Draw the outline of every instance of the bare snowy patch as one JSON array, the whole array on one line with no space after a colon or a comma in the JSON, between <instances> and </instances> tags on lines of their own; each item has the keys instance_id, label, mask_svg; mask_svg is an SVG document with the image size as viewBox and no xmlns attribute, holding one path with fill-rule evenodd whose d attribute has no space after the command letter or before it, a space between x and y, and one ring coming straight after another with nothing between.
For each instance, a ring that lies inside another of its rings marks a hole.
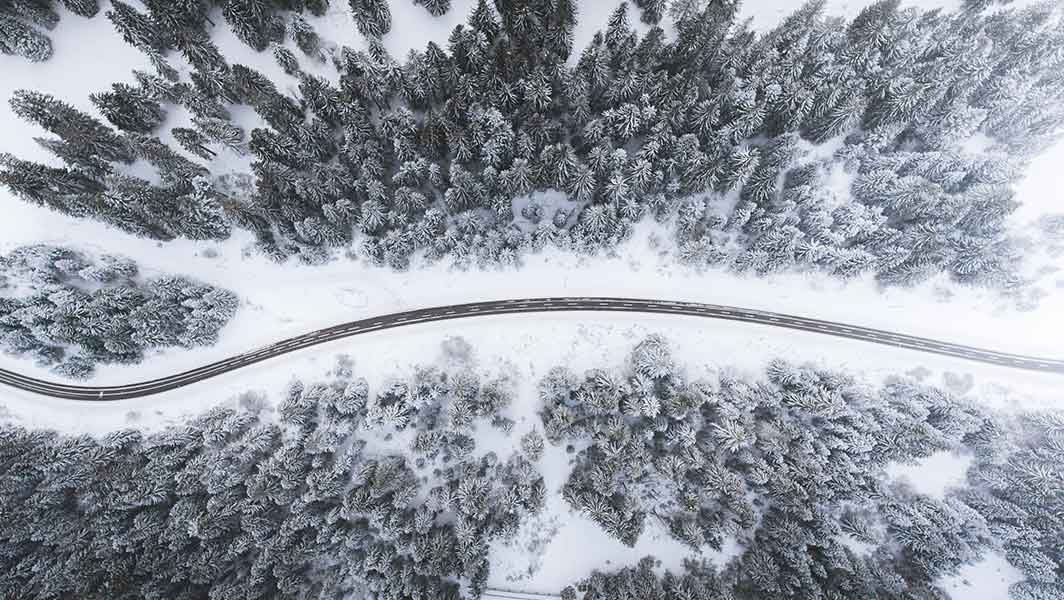
<instances>
[{"instance_id":1,"label":"bare snowy patch","mask_svg":"<svg viewBox=\"0 0 1064 600\"><path fill-rule=\"evenodd\" d=\"M991 600L1007 598L1010 585L1023 580L1024 576L1020 571L1008 563L1001 554L991 553L977 563L963 566L957 575L944 578L938 583L950 596L954 600Z\"/></svg>"},{"instance_id":2,"label":"bare snowy patch","mask_svg":"<svg viewBox=\"0 0 1064 600\"><path fill-rule=\"evenodd\" d=\"M951 488L962 486L965 481L967 472L972 460L970 456L962 456L947 452L938 452L913 464L892 464L887 467L887 476L896 480L903 480L919 493L941 500Z\"/></svg>"}]
</instances>

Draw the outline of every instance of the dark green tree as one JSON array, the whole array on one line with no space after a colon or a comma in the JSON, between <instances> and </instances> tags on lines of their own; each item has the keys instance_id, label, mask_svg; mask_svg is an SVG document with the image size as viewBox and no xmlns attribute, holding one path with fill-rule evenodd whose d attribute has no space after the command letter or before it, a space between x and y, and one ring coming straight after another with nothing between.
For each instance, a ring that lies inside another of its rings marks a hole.
<instances>
[{"instance_id":1,"label":"dark green tree","mask_svg":"<svg viewBox=\"0 0 1064 600\"><path fill-rule=\"evenodd\" d=\"M149 133L162 123L166 115L160 103L145 90L121 83L112 84L112 91L98 93L90 95L90 99L110 123L122 131L140 133Z\"/></svg>"},{"instance_id":2,"label":"dark green tree","mask_svg":"<svg viewBox=\"0 0 1064 600\"><path fill-rule=\"evenodd\" d=\"M391 12L387 0L348 0L358 31L364 36L372 38L378 38L388 33L391 28Z\"/></svg>"}]
</instances>

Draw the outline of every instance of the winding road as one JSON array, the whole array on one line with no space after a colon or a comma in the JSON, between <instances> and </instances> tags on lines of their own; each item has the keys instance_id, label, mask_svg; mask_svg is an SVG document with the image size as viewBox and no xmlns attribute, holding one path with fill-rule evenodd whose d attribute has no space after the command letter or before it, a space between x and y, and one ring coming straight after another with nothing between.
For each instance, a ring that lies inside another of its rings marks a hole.
<instances>
[{"instance_id":1,"label":"winding road","mask_svg":"<svg viewBox=\"0 0 1064 600\"><path fill-rule=\"evenodd\" d=\"M932 353L1012 368L1064 374L1064 361L1006 353L853 325L784 314L723 305L630 298L595 297L559 297L498 300L419 309L378 316L345 323L301 335L181 373L138 383L116 386L82 386L44 381L0 368L0 383L29 392L63 399L93 401L111 401L144 397L179 388L288 353L319 344L360 334L423 323L483 316L522 313L573 312L617 312L661 314L728 320L798 330Z\"/></svg>"}]
</instances>

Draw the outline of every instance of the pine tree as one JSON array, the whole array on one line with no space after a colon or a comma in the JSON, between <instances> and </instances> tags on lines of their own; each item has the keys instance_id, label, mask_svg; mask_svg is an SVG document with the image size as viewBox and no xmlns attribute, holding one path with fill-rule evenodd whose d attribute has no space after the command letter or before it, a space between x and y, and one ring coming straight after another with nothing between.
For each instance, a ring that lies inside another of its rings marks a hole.
<instances>
[{"instance_id":1,"label":"pine tree","mask_svg":"<svg viewBox=\"0 0 1064 600\"><path fill-rule=\"evenodd\" d=\"M192 189L178 198L177 203L181 205L184 218L180 221L181 225L181 235L190 239L209 239L214 240L227 238L230 234L230 227L222 206L222 198L214 189L209 180L201 176L192 181Z\"/></svg>"},{"instance_id":2,"label":"pine tree","mask_svg":"<svg viewBox=\"0 0 1064 600\"><path fill-rule=\"evenodd\" d=\"M359 32L364 36L371 38L378 38L388 33L391 28L391 14L387 0L348 0L352 14Z\"/></svg>"},{"instance_id":3,"label":"pine tree","mask_svg":"<svg viewBox=\"0 0 1064 600\"><path fill-rule=\"evenodd\" d=\"M370 40L366 51L345 50L335 61L341 76L339 87L300 71L298 58L280 45L286 31L276 11L323 11L323 2L238 0L219 3L235 31L258 49L272 45L283 70L299 78L299 99L290 98L251 69L227 66L206 31L209 4L195 0L172 3L153 0L142 14L119 2L108 13L125 39L145 51L163 77L137 77L153 102L181 102L201 122L229 119L228 103L249 103L270 127L250 134L262 212L251 221L266 246L325 256L314 248L345 238L335 202L347 194L356 205L372 199L383 209L369 246L389 261L422 249L436 259L453 252L476 262L516 261L523 248L550 242L587 252L624 240L637 218L679 219L673 242L686 260L761 273L794 268L817 269L849 277L870 270L885 284L906 285L943 272L962 283L1012 289L1017 284L1018 247L1002 224L1017 203L1009 191L1018 164L1047 142L1064 113L1052 100L1060 90L1053 50L1060 43L1046 10L923 12L877 2L851 22L825 18L821 2L810 2L765 35L736 22L736 2L674 1L675 40L656 27L640 36L625 8L615 11L573 68L567 64L576 12L569 0L479 0L466 24L455 29L446 48L431 44L402 63L389 56L379 38L390 27L387 2L356 0L351 10ZM512 229L512 197L547 188L561 189L579 204L557 213L557 228ZM113 174L116 152L62 136L41 144L84 174L101 179ZM426 207L442 198L453 213L485 207L493 220L437 239L447 228L427 221ZM731 214L687 214L683 197L710 191L738 196ZM801 138L810 143L838 142L840 148L831 161L794 165ZM319 56L320 40L299 16L290 27L301 50ZM181 84L163 54L177 48L194 67L192 85ZM858 176L849 196L824 185L834 164ZM960 152L960 144L975 134L995 140L992 154ZM48 22L46 2L15 17L21 23ZM211 126L208 137L243 148L235 130ZM644 19L655 21L665 5L658 0L638 0ZM151 130L150 105L122 127ZM321 179L319 165L338 165L345 173ZM185 137L191 152L211 157L205 144ZM358 190L335 181L359 180ZM596 202L609 207L580 214Z\"/></svg>"},{"instance_id":4,"label":"pine tree","mask_svg":"<svg viewBox=\"0 0 1064 600\"><path fill-rule=\"evenodd\" d=\"M52 7L52 2L48 0L6 0L4 4L0 5L0 10L18 20L50 30L55 28L59 21L59 16Z\"/></svg>"},{"instance_id":5,"label":"pine tree","mask_svg":"<svg viewBox=\"0 0 1064 600\"><path fill-rule=\"evenodd\" d=\"M276 44L273 48L273 55L275 59L287 75L295 75L301 71L296 57L291 51L284 47Z\"/></svg>"},{"instance_id":6,"label":"pine tree","mask_svg":"<svg viewBox=\"0 0 1064 600\"><path fill-rule=\"evenodd\" d=\"M206 175L209 171L181 155L165 144L157 137L133 134L127 136L137 157L146 160L158 170L160 178L164 185L173 186L185 184L192 179Z\"/></svg>"},{"instance_id":7,"label":"pine tree","mask_svg":"<svg viewBox=\"0 0 1064 600\"><path fill-rule=\"evenodd\" d=\"M232 78L231 86L233 94L239 102L253 106L257 106L269 100L278 93L273 83L261 73L251 68L238 64L233 64L231 71Z\"/></svg>"},{"instance_id":8,"label":"pine tree","mask_svg":"<svg viewBox=\"0 0 1064 600\"><path fill-rule=\"evenodd\" d=\"M170 132L184 149L206 160L212 160L217 154L208 147L211 140L198 130L189 128L174 128Z\"/></svg>"},{"instance_id":9,"label":"pine tree","mask_svg":"<svg viewBox=\"0 0 1064 600\"><path fill-rule=\"evenodd\" d=\"M636 0L636 5L643 10L641 20L648 24L655 24L659 23L663 16L667 5L667 0Z\"/></svg>"},{"instance_id":10,"label":"pine tree","mask_svg":"<svg viewBox=\"0 0 1064 600\"><path fill-rule=\"evenodd\" d=\"M0 182L7 186L17 196L25 200L65 212L69 210L66 196L103 191L100 183L76 171L50 167L18 159L9 154L0 154L0 165L4 170L0 172Z\"/></svg>"},{"instance_id":11,"label":"pine tree","mask_svg":"<svg viewBox=\"0 0 1064 600\"><path fill-rule=\"evenodd\" d=\"M98 0L62 0L62 4L70 11L82 17L91 18L95 16L99 11L99 5Z\"/></svg>"},{"instance_id":12,"label":"pine tree","mask_svg":"<svg viewBox=\"0 0 1064 600\"><path fill-rule=\"evenodd\" d=\"M538 461L542 455L544 450L544 441L542 435L535 430L531 430L521 438L521 448L531 461Z\"/></svg>"},{"instance_id":13,"label":"pine tree","mask_svg":"<svg viewBox=\"0 0 1064 600\"><path fill-rule=\"evenodd\" d=\"M105 161L132 162L133 158L127 144L111 130L94 118L49 95L27 90L16 90L9 102L14 113L21 118L34 123L59 137L62 142L69 145L71 154L81 160L101 159Z\"/></svg>"},{"instance_id":14,"label":"pine tree","mask_svg":"<svg viewBox=\"0 0 1064 600\"><path fill-rule=\"evenodd\" d=\"M186 53L188 44L204 36L204 28L208 21L209 4L204 0L146 0L145 4L153 22L161 29L161 35L165 36L174 46Z\"/></svg>"},{"instance_id":15,"label":"pine tree","mask_svg":"<svg viewBox=\"0 0 1064 600\"><path fill-rule=\"evenodd\" d=\"M161 124L165 117L165 113L158 102L141 89L135 88L126 84L118 83L112 85L112 91L93 94L89 95L91 100L109 122L122 131L141 133L149 133Z\"/></svg>"},{"instance_id":16,"label":"pine tree","mask_svg":"<svg viewBox=\"0 0 1064 600\"><path fill-rule=\"evenodd\" d=\"M710 3L710 0L673 0L669 8L669 13L675 22L688 21L697 18L698 14L703 12ZM729 4L731 0L724 0L721 4Z\"/></svg>"},{"instance_id":17,"label":"pine tree","mask_svg":"<svg viewBox=\"0 0 1064 600\"><path fill-rule=\"evenodd\" d=\"M428 12L435 17L439 17L445 14L450 10L451 4L451 0L415 0L415 4L419 4L425 7Z\"/></svg>"},{"instance_id":18,"label":"pine tree","mask_svg":"<svg viewBox=\"0 0 1064 600\"><path fill-rule=\"evenodd\" d=\"M8 15L0 13L0 53L19 56L34 62L42 62L49 59L53 52L52 44L48 37L42 34L29 25Z\"/></svg>"},{"instance_id":19,"label":"pine tree","mask_svg":"<svg viewBox=\"0 0 1064 600\"><path fill-rule=\"evenodd\" d=\"M65 376L83 378L91 375L96 363L138 362L146 349L161 346L209 344L235 313L236 299L231 293L177 278L144 281L138 278L136 264L129 260L110 257L95 259L65 248L38 245L17 248L0 259L0 273L5 278L22 282L19 292L0 303L0 343L6 351L29 357ZM184 334L194 325L197 334L194 339Z\"/></svg>"},{"instance_id":20,"label":"pine tree","mask_svg":"<svg viewBox=\"0 0 1064 600\"><path fill-rule=\"evenodd\" d=\"M274 9L270 2L263 0L226 0L222 5L222 13L224 18L238 38L249 46L260 52L265 50L271 42L279 42L284 30L274 13Z\"/></svg>"},{"instance_id":21,"label":"pine tree","mask_svg":"<svg viewBox=\"0 0 1064 600\"><path fill-rule=\"evenodd\" d=\"M243 143L244 134L243 130L226 120L217 118L203 118L197 117L193 119L198 131L205 137L213 142L217 143L235 150L239 152L243 152Z\"/></svg>"},{"instance_id":22,"label":"pine tree","mask_svg":"<svg viewBox=\"0 0 1064 600\"><path fill-rule=\"evenodd\" d=\"M150 17L138 11L127 4L118 0L112 0L111 9L105 14L126 42L150 55L161 53L167 49L165 38L158 30L156 25Z\"/></svg>"},{"instance_id":23,"label":"pine tree","mask_svg":"<svg viewBox=\"0 0 1064 600\"><path fill-rule=\"evenodd\" d=\"M180 101L182 87L171 82L164 78L141 71L133 70L134 76L143 92L150 98L159 102L176 103Z\"/></svg>"},{"instance_id":24,"label":"pine tree","mask_svg":"<svg viewBox=\"0 0 1064 600\"><path fill-rule=\"evenodd\" d=\"M296 16L289 23L289 29L298 46L303 53L310 57L317 59L319 55L321 41L314 29L301 17Z\"/></svg>"}]
</instances>

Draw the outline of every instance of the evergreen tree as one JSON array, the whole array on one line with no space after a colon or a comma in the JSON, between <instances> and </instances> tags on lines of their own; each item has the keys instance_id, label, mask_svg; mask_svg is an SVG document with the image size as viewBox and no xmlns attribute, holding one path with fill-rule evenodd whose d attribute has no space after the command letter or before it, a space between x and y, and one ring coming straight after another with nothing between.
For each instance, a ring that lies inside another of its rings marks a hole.
<instances>
[{"instance_id":1,"label":"evergreen tree","mask_svg":"<svg viewBox=\"0 0 1064 600\"><path fill-rule=\"evenodd\" d=\"M62 4L70 11L82 17L91 18L95 16L99 11L99 5L98 0L62 0Z\"/></svg>"},{"instance_id":2,"label":"evergreen tree","mask_svg":"<svg viewBox=\"0 0 1064 600\"><path fill-rule=\"evenodd\" d=\"M300 68L297 58L291 51L284 47L276 44L273 48L273 55L275 59L285 72L290 75L295 75L300 72Z\"/></svg>"},{"instance_id":3,"label":"evergreen tree","mask_svg":"<svg viewBox=\"0 0 1064 600\"><path fill-rule=\"evenodd\" d=\"M450 10L451 4L451 0L415 0L415 4L419 4L425 7L428 12L435 17L439 17L445 14Z\"/></svg>"},{"instance_id":4,"label":"evergreen tree","mask_svg":"<svg viewBox=\"0 0 1064 600\"><path fill-rule=\"evenodd\" d=\"M207 146L212 141L198 130L189 128L174 128L170 131L174 137L185 150L206 160L212 160L217 154Z\"/></svg>"},{"instance_id":5,"label":"evergreen tree","mask_svg":"<svg viewBox=\"0 0 1064 600\"><path fill-rule=\"evenodd\" d=\"M59 16L53 8L51 0L6 0L0 7L0 13L5 13L26 23L50 30L55 28L59 21Z\"/></svg>"},{"instance_id":6,"label":"evergreen tree","mask_svg":"<svg viewBox=\"0 0 1064 600\"><path fill-rule=\"evenodd\" d=\"M274 13L274 7L267 0L226 0L222 5L222 12L223 16L237 37L246 44L258 51L264 51L271 42L279 42L283 36L284 30L278 18Z\"/></svg>"},{"instance_id":7,"label":"evergreen tree","mask_svg":"<svg viewBox=\"0 0 1064 600\"><path fill-rule=\"evenodd\" d=\"M0 11L0 53L11 55L21 56L33 62L41 62L47 60L52 56L53 50L51 42L49 38L24 22Z\"/></svg>"},{"instance_id":8,"label":"evergreen tree","mask_svg":"<svg viewBox=\"0 0 1064 600\"><path fill-rule=\"evenodd\" d=\"M407 453L367 453L363 437L388 432L367 421L367 406L373 401L364 382L341 370L328 382L293 385L273 409L252 394L243 394L237 407L217 407L184 423L150 434L131 431L114 432L99 439L6 427L0 433L0 474L5 481L0 508L6 518L0 533L7 551L0 588L4 593L46 580L55 594L104 595L184 594L265 597L324 593L331 596L367 592L380 597L461 598L461 588L479 596L488 575L487 548L496 539L514 534L524 517L542 507L543 481L530 463L518 457L502 463L491 453L475 456L473 438L456 436L434 417L457 393L436 373L417 374L418 395L433 389L441 394L423 406L415 427L414 462ZM68 535L70 522L89 526L73 541ZM31 562L42 567L33 573L15 567ZM446 438L446 455L430 441ZM55 502L54 490L73 501ZM31 544L24 535L39 530Z\"/></svg>"},{"instance_id":9,"label":"evergreen tree","mask_svg":"<svg viewBox=\"0 0 1064 600\"><path fill-rule=\"evenodd\" d=\"M165 118L165 113L158 101L153 98L145 91L125 84L117 83L112 85L112 91L93 94L89 97L108 121L120 130L125 132L148 133L160 125Z\"/></svg>"},{"instance_id":10,"label":"evergreen tree","mask_svg":"<svg viewBox=\"0 0 1064 600\"><path fill-rule=\"evenodd\" d=\"M14 113L21 118L36 124L56 135L68 148L69 154L63 157L73 164L84 165L89 161L96 160L123 162L132 162L133 158L127 144L111 130L94 118L49 95L27 90L16 90L9 102Z\"/></svg>"},{"instance_id":11,"label":"evergreen tree","mask_svg":"<svg viewBox=\"0 0 1064 600\"><path fill-rule=\"evenodd\" d=\"M273 83L263 74L251 68L236 63L231 70L233 91L239 102L253 106L257 106L268 101L279 94Z\"/></svg>"},{"instance_id":12,"label":"evergreen tree","mask_svg":"<svg viewBox=\"0 0 1064 600\"><path fill-rule=\"evenodd\" d=\"M348 0L352 14L359 32L364 36L371 38L378 38L389 32L391 28L391 14L387 0Z\"/></svg>"},{"instance_id":13,"label":"evergreen tree","mask_svg":"<svg viewBox=\"0 0 1064 600\"><path fill-rule=\"evenodd\" d=\"M197 129L205 137L213 142L217 143L238 151L242 151L242 143L244 136L243 130L226 120L218 118L202 118L198 117L193 119Z\"/></svg>"},{"instance_id":14,"label":"evergreen tree","mask_svg":"<svg viewBox=\"0 0 1064 600\"><path fill-rule=\"evenodd\" d=\"M118 0L112 0L111 9L105 14L125 41L149 55L162 53L167 47L166 39L149 16L138 11L129 5Z\"/></svg>"},{"instance_id":15,"label":"evergreen tree","mask_svg":"<svg viewBox=\"0 0 1064 600\"><path fill-rule=\"evenodd\" d=\"M0 182L7 186L20 198L61 211L67 208L66 196L86 193L99 192L103 190L102 184L78 172L67 169L49 167L35 163L20 160L9 154L0 154L0 167L5 168L0 173Z\"/></svg>"},{"instance_id":16,"label":"evergreen tree","mask_svg":"<svg viewBox=\"0 0 1064 600\"><path fill-rule=\"evenodd\" d=\"M272 46L275 60L300 82L296 98L245 66L228 66L207 32L212 2L152 0L142 13L118 1L107 13L125 39L147 53L161 77L138 75L145 98L133 98L129 88L99 96L109 119L134 132L149 132L157 121L152 103L180 103L191 111L208 145L182 131L175 136L192 152L207 159L222 145L254 154L254 229L264 247L324 259L327 246L347 244L346 225L364 223L375 256L401 259L420 250L433 259L516 262L524 249L549 243L591 253L622 241L643 217L677 223L673 243L682 260L762 274L791 269L819 270L847 278L870 272L886 285L909 285L940 274L1023 297L1019 245L1005 223L1018 203L1012 188L1024 162L1048 143L1064 118L1058 57L1061 37L1049 11L1033 7L982 11L979 3L956 13L901 8L890 2L875 3L850 21L826 17L822 2L810 2L763 35L737 22L737 2L672 1L675 37L655 26L641 35L631 24L627 5L618 8L573 66L569 66L575 10L572 0L478 0L466 24L454 29L445 47L431 43L402 62L390 57L379 39L390 27L389 5L382 0L350 1L355 21L370 41L365 51L344 50L334 60L341 84L302 73L297 56L281 45L286 32L279 11L322 13L325 2L236 0L217 3L236 34L258 50ZM114 172L122 150L99 134L42 141L46 148L83 173L102 182ZM526 229L515 226L512 198L555 189L565 193L573 204L551 212L552 225ZM308 22L295 15L289 29L302 52L321 58L321 41ZM268 125L245 133L228 121L231 103L249 103ZM29 2L12 18L28 27L49 24L48 3ZM426 209L441 200L452 215L481 211L462 223L429 221ZM193 66L190 85L163 58L174 48ZM657 21L665 6L660 0L638 0L644 20ZM966 141L977 135L992 141L988 149L965 151ZM810 152L810 143L838 148L830 159ZM335 207L342 198L357 209L340 218ZM373 201L370 219L360 219L357 206ZM836 186L843 172L854 177L849 191ZM447 3L422 3L431 11L443 11ZM78 203L92 217L90 197Z\"/></svg>"},{"instance_id":17,"label":"evergreen tree","mask_svg":"<svg viewBox=\"0 0 1064 600\"><path fill-rule=\"evenodd\" d=\"M636 5L643 9L641 20L648 24L655 24L659 23L664 15L667 5L667 0L636 0Z\"/></svg>"},{"instance_id":18,"label":"evergreen tree","mask_svg":"<svg viewBox=\"0 0 1064 600\"><path fill-rule=\"evenodd\" d=\"M313 58L318 58L321 41L319 37L312 27L302 18L302 17L296 16L289 23L289 29L297 45L304 54Z\"/></svg>"},{"instance_id":19,"label":"evergreen tree","mask_svg":"<svg viewBox=\"0 0 1064 600\"><path fill-rule=\"evenodd\" d=\"M139 278L136 264L129 260L110 256L94 259L66 248L37 245L17 248L0 259L0 279L18 290L17 294L5 297L0 305L0 344L5 352L30 358L62 375L81 378L88 377L97 363L139 362L145 350L159 347L208 345L214 343L218 332L235 314L238 299L230 292L173 277L145 281Z\"/></svg>"}]
</instances>

